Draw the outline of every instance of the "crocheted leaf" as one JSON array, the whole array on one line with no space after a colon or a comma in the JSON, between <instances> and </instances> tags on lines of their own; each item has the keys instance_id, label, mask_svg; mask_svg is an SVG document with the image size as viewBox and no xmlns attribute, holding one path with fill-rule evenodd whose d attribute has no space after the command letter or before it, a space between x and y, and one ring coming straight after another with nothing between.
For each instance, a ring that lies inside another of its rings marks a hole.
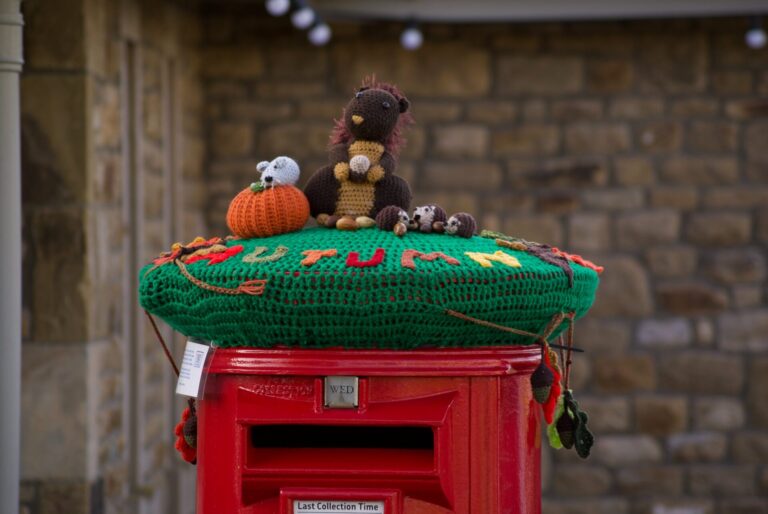
<instances>
[{"instance_id":1,"label":"crocheted leaf","mask_svg":"<svg viewBox=\"0 0 768 514\"><path fill-rule=\"evenodd\" d=\"M191 280L172 262L142 269L138 295L142 306L185 335L215 342L222 346L273 346L382 348L401 349L424 347L463 347L535 343L531 338L504 332L445 314L450 309L479 319L539 334L556 312L575 312L581 318L592 305L599 278L594 270L573 264L573 288L561 268L520 250L499 247L493 239L409 232L403 237L374 228L352 232L315 228L264 238L226 241L227 248L242 244L243 251L215 265L202 260L185 266ZM511 259L493 260L487 268L467 257L466 252L494 254L499 250ZM414 268L404 267L401 259L407 250L427 255L438 252L451 259L414 259ZM358 252L358 263L373 259L379 247L384 255L365 267L347 266L349 253ZM257 247L268 247L258 255L270 256L280 245L288 250L275 259L253 259ZM319 257L310 265L304 264L310 255L336 255ZM521 267L510 266L513 257ZM259 284L254 290L242 284ZM566 324L549 338L555 338ZM214 288L199 287L203 283Z\"/></svg>"}]
</instances>

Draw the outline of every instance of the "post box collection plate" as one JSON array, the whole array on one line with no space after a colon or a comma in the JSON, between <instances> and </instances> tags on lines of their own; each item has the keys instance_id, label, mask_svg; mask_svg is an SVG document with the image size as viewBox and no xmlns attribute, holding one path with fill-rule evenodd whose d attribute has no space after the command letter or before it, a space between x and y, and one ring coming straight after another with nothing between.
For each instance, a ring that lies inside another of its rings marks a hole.
<instances>
[{"instance_id":1,"label":"post box collection plate","mask_svg":"<svg viewBox=\"0 0 768 514\"><path fill-rule=\"evenodd\" d=\"M323 500L302 500L293 500L293 514L348 514L352 513L375 514L382 514L385 512L384 507L384 501L345 501Z\"/></svg>"},{"instance_id":2,"label":"post box collection plate","mask_svg":"<svg viewBox=\"0 0 768 514\"><path fill-rule=\"evenodd\" d=\"M352 376L326 376L324 382L324 404L326 408L356 408L359 404L359 382L358 377Z\"/></svg>"}]
</instances>

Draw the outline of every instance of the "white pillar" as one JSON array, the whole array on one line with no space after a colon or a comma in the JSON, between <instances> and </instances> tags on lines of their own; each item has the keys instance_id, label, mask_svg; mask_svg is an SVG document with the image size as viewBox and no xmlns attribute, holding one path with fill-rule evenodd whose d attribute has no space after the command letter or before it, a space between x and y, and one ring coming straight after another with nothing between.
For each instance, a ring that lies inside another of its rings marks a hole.
<instances>
[{"instance_id":1,"label":"white pillar","mask_svg":"<svg viewBox=\"0 0 768 514\"><path fill-rule=\"evenodd\" d=\"M22 67L22 17L20 11L21 0L0 0L0 204L2 211L0 218L0 237L3 242L4 253L0 270L0 513L19 513L20 439L21 338L21 181L19 77Z\"/></svg>"}]
</instances>

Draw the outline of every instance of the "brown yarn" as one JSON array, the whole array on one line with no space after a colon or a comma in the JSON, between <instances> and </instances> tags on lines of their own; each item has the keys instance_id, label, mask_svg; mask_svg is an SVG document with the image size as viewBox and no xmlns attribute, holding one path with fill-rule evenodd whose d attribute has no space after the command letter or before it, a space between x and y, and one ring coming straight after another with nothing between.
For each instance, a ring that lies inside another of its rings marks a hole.
<instances>
[{"instance_id":1,"label":"brown yarn","mask_svg":"<svg viewBox=\"0 0 768 514\"><path fill-rule=\"evenodd\" d=\"M257 279L246 281L241 283L235 288L226 288L209 284L191 275L187 269L185 264L178 260L174 260L175 263L183 275L191 282L199 288L222 294L233 295L247 294L249 295L260 296L263 292L268 281L264 279Z\"/></svg>"}]
</instances>

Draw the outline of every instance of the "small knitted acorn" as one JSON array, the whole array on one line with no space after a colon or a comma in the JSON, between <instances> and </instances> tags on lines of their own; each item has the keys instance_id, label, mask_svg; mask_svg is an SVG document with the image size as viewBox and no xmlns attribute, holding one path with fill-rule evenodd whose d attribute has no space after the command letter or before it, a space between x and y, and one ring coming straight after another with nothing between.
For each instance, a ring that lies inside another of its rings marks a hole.
<instances>
[{"instance_id":1,"label":"small knitted acorn","mask_svg":"<svg viewBox=\"0 0 768 514\"><path fill-rule=\"evenodd\" d=\"M303 192L291 184L298 180L299 172L298 164L290 158L281 156L270 162L263 161L256 167L261 173L261 181L241 191L230 203L226 218L227 224L232 234L242 238L267 237L279 234L300 230L309 218L309 203Z\"/></svg>"},{"instance_id":2,"label":"small knitted acorn","mask_svg":"<svg viewBox=\"0 0 768 514\"><path fill-rule=\"evenodd\" d=\"M425 233L429 233L433 231L440 233L444 232L444 225L447 219L447 215L444 209L433 204L416 207L411 218L411 227Z\"/></svg>"},{"instance_id":3,"label":"small knitted acorn","mask_svg":"<svg viewBox=\"0 0 768 514\"><path fill-rule=\"evenodd\" d=\"M564 448L569 449L574 445L574 436L575 424L572 418L567 412L563 412L559 419L557 420L556 425L557 433Z\"/></svg>"},{"instance_id":4,"label":"small knitted acorn","mask_svg":"<svg viewBox=\"0 0 768 514\"><path fill-rule=\"evenodd\" d=\"M532 374L530 379L534 398L538 403L543 404L546 402L550 394L551 388L554 381L554 375L547 365L542 361Z\"/></svg>"},{"instance_id":5,"label":"small knitted acorn","mask_svg":"<svg viewBox=\"0 0 768 514\"><path fill-rule=\"evenodd\" d=\"M452 235L457 235L466 238L471 238L475 233L477 229L476 221L472 215L464 212L460 212L452 215L445 224L445 233Z\"/></svg>"},{"instance_id":6,"label":"small knitted acorn","mask_svg":"<svg viewBox=\"0 0 768 514\"><path fill-rule=\"evenodd\" d=\"M392 231L398 236L404 235L407 231L407 227L409 223L409 217L406 211L395 205L391 205L386 207L379 212L376 218L376 224L379 229L388 231Z\"/></svg>"}]
</instances>

